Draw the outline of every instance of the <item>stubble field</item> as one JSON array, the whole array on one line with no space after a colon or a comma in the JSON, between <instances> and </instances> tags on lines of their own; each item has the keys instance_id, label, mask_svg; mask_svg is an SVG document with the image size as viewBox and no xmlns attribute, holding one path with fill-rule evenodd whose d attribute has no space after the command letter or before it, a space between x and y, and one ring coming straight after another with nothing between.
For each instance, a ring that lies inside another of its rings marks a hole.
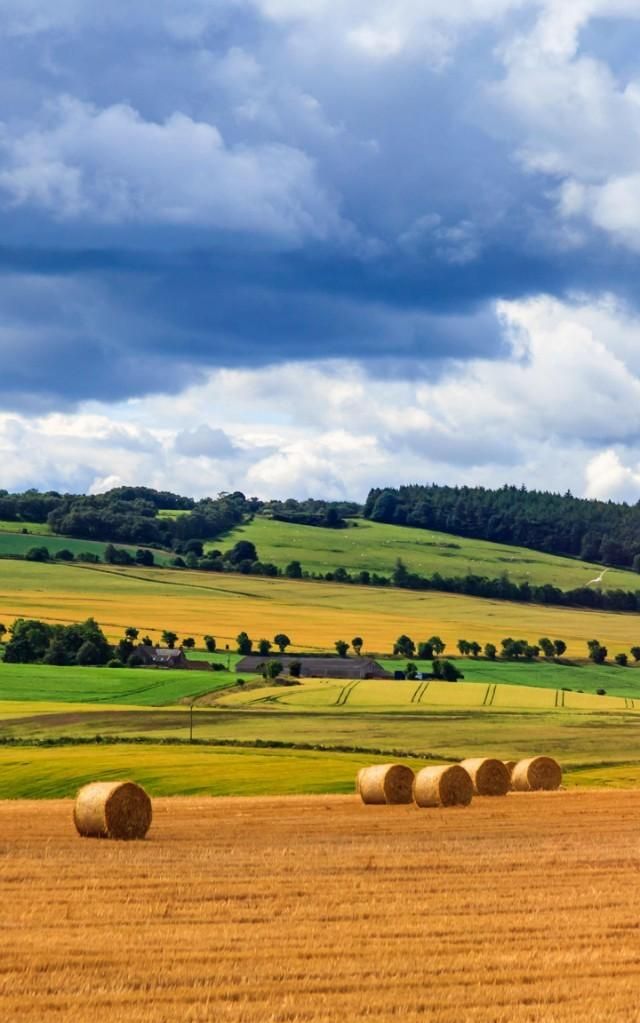
<instances>
[{"instance_id":1,"label":"stubble field","mask_svg":"<svg viewBox=\"0 0 640 1023\"><path fill-rule=\"evenodd\" d=\"M147 841L128 844L81 840L73 832L70 801L0 803L0 926L5 937L0 985L0 1017L28 1023L78 1023L164 1023L169 1020L238 1023L332 1023L339 1021L461 1023L581 1023L585 1020L636 1021L640 960L637 933L640 905L638 884L640 791L511 795L503 800L477 799L467 810L421 811L411 807L362 807L354 797L156 800L154 822Z\"/></svg>"}]
</instances>

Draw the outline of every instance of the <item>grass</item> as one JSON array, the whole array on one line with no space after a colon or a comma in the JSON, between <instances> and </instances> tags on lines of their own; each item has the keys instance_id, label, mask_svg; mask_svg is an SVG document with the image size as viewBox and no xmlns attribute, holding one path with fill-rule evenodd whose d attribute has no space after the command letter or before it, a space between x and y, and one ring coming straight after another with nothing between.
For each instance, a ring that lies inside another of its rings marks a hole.
<instances>
[{"instance_id":1,"label":"grass","mask_svg":"<svg viewBox=\"0 0 640 1023\"><path fill-rule=\"evenodd\" d=\"M39 536L46 536L51 535L51 527L45 522L23 521L16 521L0 520L0 532L20 533L25 530L32 534Z\"/></svg>"},{"instance_id":2,"label":"grass","mask_svg":"<svg viewBox=\"0 0 640 1023\"><path fill-rule=\"evenodd\" d=\"M251 522L235 529L222 540L211 541L210 547L226 550L241 538L253 542L262 561L270 561L284 568L291 560L299 560L306 571L325 573L344 566L351 573L365 569L385 575L391 574L399 557L410 570L426 575L438 572L444 576L462 576L470 572L495 579L505 572L516 582L528 581L534 584L551 583L566 590L583 585L602 571L602 567L574 559L555 556L524 548L465 538L439 532L372 522L363 519L351 520L351 528L335 530L276 521L257 515ZM636 573L623 570L611 570L604 576L604 588L640 589L640 579Z\"/></svg>"},{"instance_id":3,"label":"grass","mask_svg":"<svg viewBox=\"0 0 640 1023\"><path fill-rule=\"evenodd\" d=\"M103 541L80 540L58 535L24 535L18 532L0 531L0 555L15 555L24 556L29 549L38 546L46 546L52 558L58 550L68 549L77 556L80 552L91 552L102 558L107 544ZM154 550L154 557L158 564L167 565L173 556L169 552ZM117 546L126 548L132 556L135 556L136 546L118 544Z\"/></svg>"},{"instance_id":4,"label":"grass","mask_svg":"<svg viewBox=\"0 0 640 1023\"><path fill-rule=\"evenodd\" d=\"M78 667L60 667L36 664L30 665L0 663L0 701L48 701L58 703L96 703L150 706L159 706L175 703L182 698L216 690L234 683L237 677L225 671L206 673L200 671Z\"/></svg>"},{"instance_id":5,"label":"grass","mask_svg":"<svg viewBox=\"0 0 640 1023\"><path fill-rule=\"evenodd\" d=\"M234 649L236 634L245 629L255 640L284 631L292 638L292 650L323 651L332 649L335 639L363 635L367 652L389 652L397 636L405 631L417 641L438 632L452 650L460 636L496 643L508 635L535 639L546 634L566 640L568 656L585 656L587 639L595 637L608 646L611 655L639 642L638 616L503 602L448 594L378 589L326 583L158 569L121 569L104 566L57 565L7 561L0 563L0 620L7 624L20 615L56 622L73 622L93 615L112 639L121 637L124 627L134 625L157 641L163 629L172 628L181 636L215 635L219 647L229 644Z\"/></svg>"}]
</instances>

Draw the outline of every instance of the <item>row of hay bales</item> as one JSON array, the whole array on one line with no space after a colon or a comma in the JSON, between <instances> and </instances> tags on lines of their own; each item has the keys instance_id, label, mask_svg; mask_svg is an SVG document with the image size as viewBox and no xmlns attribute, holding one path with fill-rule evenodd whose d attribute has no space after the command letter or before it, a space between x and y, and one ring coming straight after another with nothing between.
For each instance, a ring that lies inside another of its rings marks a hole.
<instances>
[{"instance_id":1,"label":"row of hay bales","mask_svg":"<svg viewBox=\"0 0 640 1023\"><path fill-rule=\"evenodd\" d=\"M426 767L415 774L409 767L399 764L385 764L362 768L357 774L356 789L364 803L371 805L416 803L419 807L453 806L466 806L471 802L473 795L504 796L511 790L518 791L554 790L560 787L562 776L560 765L554 759L547 757L536 757L516 762L505 762L491 758L471 758L456 764Z\"/></svg>"}]
</instances>

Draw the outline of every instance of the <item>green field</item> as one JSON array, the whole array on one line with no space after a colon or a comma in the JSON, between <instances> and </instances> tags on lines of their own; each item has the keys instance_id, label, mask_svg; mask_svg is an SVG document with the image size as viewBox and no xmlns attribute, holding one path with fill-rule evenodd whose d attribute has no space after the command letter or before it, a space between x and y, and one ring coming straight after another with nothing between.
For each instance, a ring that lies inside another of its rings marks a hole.
<instances>
[{"instance_id":1,"label":"green field","mask_svg":"<svg viewBox=\"0 0 640 1023\"><path fill-rule=\"evenodd\" d=\"M452 657L451 659L463 674L465 681L505 684L513 686L531 686L557 690L569 689L577 693L596 694L597 690L604 688L606 695L640 699L640 665L634 665L632 660L626 668L613 664L595 665L590 662L567 664L541 659L536 661L522 662ZM381 658L380 662L390 671L405 667L405 662L395 659ZM430 672L432 662L415 660L416 665L420 671Z\"/></svg>"},{"instance_id":2,"label":"green field","mask_svg":"<svg viewBox=\"0 0 640 1023\"><path fill-rule=\"evenodd\" d=\"M444 576L456 577L472 573L495 579L506 571L514 582L528 581L536 584L551 583L566 590L583 585L600 573L603 567L568 558L559 557L523 548L470 539L439 532L373 522L363 519L351 520L350 528L338 530L298 525L256 516L253 521L232 531L222 540L211 541L210 547L226 550L241 538L254 542L261 560L285 567L291 560L300 560L304 570L315 573L326 573L342 566L350 572L358 572L364 569L386 575L392 572L399 557L411 571L426 575L438 572ZM640 589L640 579L636 573L613 569L604 576L604 588Z\"/></svg>"},{"instance_id":3,"label":"green field","mask_svg":"<svg viewBox=\"0 0 640 1023\"><path fill-rule=\"evenodd\" d=\"M146 706L159 706L175 703L182 698L216 690L235 683L235 676L225 671L216 672L114 668L70 667L58 667L38 664L30 665L0 663L0 701L34 701L132 704Z\"/></svg>"},{"instance_id":4,"label":"green field","mask_svg":"<svg viewBox=\"0 0 640 1023\"><path fill-rule=\"evenodd\" d=\"M0 520L0 532L20 533L25 530L29 533L39 536L46 536L51 535L51 529L46 522L18 521Z\"/></svg>"},{"instance_id":5,"label":"green field","mask_svg":"<svg viewBox=\"0 0 640 1023\"><path fill-rule=\"evenodd\" d=\"M15 555L24 556L28 550L34 547L46 546L52 558L57 551L64 549L69 550L77 556L80 552L91 552L102 558L104 553L106 543L102 541L80 540L58 535L39 535L31 534L27 535L16 531L3 531L0 525L0 556ZM158 564L167 565L173 555L165 551L153 550L154 558ZM133 557L137 549L135 546L117 544L118 547L125 547Z\"/></svg>"}]
</instances>

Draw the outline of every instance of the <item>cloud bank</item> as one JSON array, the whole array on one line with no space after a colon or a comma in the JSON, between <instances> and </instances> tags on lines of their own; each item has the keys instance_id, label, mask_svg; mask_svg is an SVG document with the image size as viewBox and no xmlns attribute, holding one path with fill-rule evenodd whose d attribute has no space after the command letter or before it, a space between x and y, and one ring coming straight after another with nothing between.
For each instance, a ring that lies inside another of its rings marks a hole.
<instances>
[{"instance_id":1,"label":"cloud bank","mask_svg":"<svg viewBox=\"0 0 640 1023\"><path fill-rule=\"evenodd\" d=\"M0 439L4 485L100 489L116 478L203 494L236 486L257 493L363 495L369 485L430 479L498 484L506 480L632 500L640 498L638 432L640 326L636 283L640 243L640 83L637 72L640 14L635 0L367 0L201 0L113 3L100 12L81 0L0 0Z\"/></svg>"}]
</instances>

